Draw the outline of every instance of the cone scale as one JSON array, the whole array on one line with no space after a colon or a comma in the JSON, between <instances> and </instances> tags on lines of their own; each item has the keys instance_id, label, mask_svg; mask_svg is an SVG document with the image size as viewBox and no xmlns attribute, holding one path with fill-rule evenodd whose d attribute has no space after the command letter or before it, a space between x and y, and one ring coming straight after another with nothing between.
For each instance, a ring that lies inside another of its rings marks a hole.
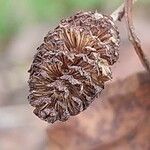
<instances>
[{"instance_id":1,"label":"cone scale","mask_svg":"<svg viewBox=\"0 0 150 150\"><path fill-rule=\"evenodd\" d=\"M59 25L52 31L48 32L48 33L44 39L44 42L38 47L37 52L34 57L33 61L29 70L30 75L28 83L29 83L29 94L28 99L30 104L35 108L33 112L40 118L50 123L53 123L58 120L61 121L66 121L70 116L74 116L78 114L87 108L94 100L96 96L100 95L100 94L104 87L105 82L111 79L112 75L110 68L111 64L112 65L117 61L119 56L118 52L119 46L119 33L117 28L110 16L103 15L96 12L80 12L66 19L61 21Z\"/></svg>"}]
</instances>

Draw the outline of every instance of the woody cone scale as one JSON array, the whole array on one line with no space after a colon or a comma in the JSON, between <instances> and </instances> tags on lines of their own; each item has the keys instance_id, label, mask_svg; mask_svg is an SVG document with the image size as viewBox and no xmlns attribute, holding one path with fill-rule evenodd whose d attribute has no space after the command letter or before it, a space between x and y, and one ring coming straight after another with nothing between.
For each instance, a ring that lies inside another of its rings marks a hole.
<instances>
[{"instance_id":1,"label":"woody cone scale","mask_svg":"<svg viewBox=\"0 0 150 150\"><path fill-rule=\"evenodd\" d=\"M119 56L118 52L120 39L119 38L119 33L117 28L110 16L100 14L96 12L80 12L66 19L61 21L59 25L52 31L48 32L48 33L44 39L44 42L38 47L37 52L34 57L33 61L29 70L30 75L28 83L29 83L29 94L28 99L30 104L35 108L33 112L40 118L50 123L53 123L58 120L61 121L66 121L70 116L74 116L78 114L87 108L94 100L98 96L99 96L104 87L105 82L111 79L112 75L110 68L111 64L112 65L117 61Z\"/></svg>"}]
</instances>

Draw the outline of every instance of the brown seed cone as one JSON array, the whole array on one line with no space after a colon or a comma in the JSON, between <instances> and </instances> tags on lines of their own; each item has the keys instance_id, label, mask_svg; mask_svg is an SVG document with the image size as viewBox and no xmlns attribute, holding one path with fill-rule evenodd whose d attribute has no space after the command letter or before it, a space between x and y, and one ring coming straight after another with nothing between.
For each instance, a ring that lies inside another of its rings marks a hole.
<instances>
[{"instance_id":1,"label":"brown seed cone","mask_svg":"<svg viewBox=\"0 0 150 150\"><path fill-rule=\"evenodd\" d=\"M80 12L65 20L62 20L58 27L55 28L54 31L49 32L45 38L43 44L39 47L29 71L30 75L29 84L30 89L30 93L28 97L30 104L35 107L34 113L40 118L53 124L56 120L65 121L71 116L77 115L82 111L87 108L97 95L101 92L104 87L104 83L110 79L111 79L111 72L109 66L114 64L118 58L119 38L119 34L117 28L114 23L111 17L94 12Z\"/></svg>"}]
</instances>

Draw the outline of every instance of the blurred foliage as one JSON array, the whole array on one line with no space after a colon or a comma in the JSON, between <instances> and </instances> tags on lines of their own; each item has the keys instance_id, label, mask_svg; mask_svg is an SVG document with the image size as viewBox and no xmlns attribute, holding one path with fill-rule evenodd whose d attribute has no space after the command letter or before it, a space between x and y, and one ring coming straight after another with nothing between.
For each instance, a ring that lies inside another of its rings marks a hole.
<instances>
[{"instance_id":1,"label":"blurred foliage","mask_svg":"<svg viewBox=\"0 0 150 150\"><path fill-rule=\"evenodd\" d=\"M0 39L9 38L9 36L13 33L15 33L18 29L24 25L29 24L36 23L49 22L53 23L54 22L60 18L73 12L73 11L82 10L93 10L97 9L97 10L106 8L110 7L113 8L118 6L118 3L121 3L121 0L85 0L35 0L22 0L24 1L16 0L0 0ZM150 4L150 0L141 0L140 2L144 3L145 4Z\"/></svg>"}]
</instances>

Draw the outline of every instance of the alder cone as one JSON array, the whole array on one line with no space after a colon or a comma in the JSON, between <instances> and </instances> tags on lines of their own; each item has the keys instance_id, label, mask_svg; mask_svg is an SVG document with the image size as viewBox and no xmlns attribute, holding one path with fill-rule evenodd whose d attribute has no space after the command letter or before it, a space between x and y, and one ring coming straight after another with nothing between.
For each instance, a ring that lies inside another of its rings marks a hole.
<instances>
[{"instance_id":1,"label":"alder cone","mask_svg":"<svg viewBox=\"0 0 150 150\"><path fill-rule=\"evenodd\" d=\"M62 20L60 24L52 31L50 31L44 39L44 43L38 48L35 56L33 62L29 71L30 75L29 81L30 93L28 97L30 104L35 107L34 112L38 117L50 123L53 123L58 120L62 121L66 121L70 117L78 114L89 106L96 96L101 92L104 87L104 83L112 78L111 73L109 66L114 64L118 60L119 37L119 33L111 17L94 12L80 12L65 20Z\"/></svg>"}]
</instances>

